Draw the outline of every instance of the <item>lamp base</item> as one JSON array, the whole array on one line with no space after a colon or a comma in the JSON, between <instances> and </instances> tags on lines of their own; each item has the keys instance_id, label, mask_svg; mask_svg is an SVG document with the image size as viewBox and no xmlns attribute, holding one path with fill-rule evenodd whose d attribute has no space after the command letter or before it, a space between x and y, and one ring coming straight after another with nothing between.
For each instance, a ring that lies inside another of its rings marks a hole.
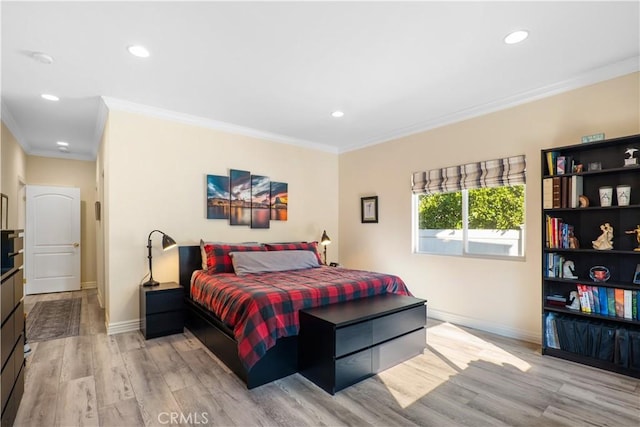
<instances>
[{"instance_id":1,"label":"lamp base","mask_svg":"<svg viewBox=\"0 0 640 427\"><path fill-rule=\"evenodd\" d=\"M144 283L143 284L142 286L146 287L157 286L160 284L159 282L152 279Z\"/></svg>"}]
</instances>

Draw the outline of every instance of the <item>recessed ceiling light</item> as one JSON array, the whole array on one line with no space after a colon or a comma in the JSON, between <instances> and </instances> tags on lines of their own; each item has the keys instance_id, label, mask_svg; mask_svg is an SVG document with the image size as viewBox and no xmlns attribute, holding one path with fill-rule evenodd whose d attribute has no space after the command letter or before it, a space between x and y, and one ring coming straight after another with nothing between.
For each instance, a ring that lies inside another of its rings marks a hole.
<instances>
[{"instance_id":1,"label":"recessed ceiling light","mask_svg":"<svg viewBox=\"0 0 640 427\"><path fill-rule=\"evenodd\" d=\"M57 145L61 147L68 147L70 143L62 141L57 141Z\"/></svg>"},{"instance_id":2,"label":"recessed ceiling light","mask_svg":"<svg viewBox=\"0 0 640 427\"><path fill-rule=\"evenodd\" d=\"M518 30L509 34L504 38L504 42L507 44L514 44L519 43L526 39L530 33L526 30Z\"/></svg>"},{"instance_id":3,"label":"recessed ceiling light","mask_svg":"<svg viewBox=\"0 0 640 427\"><path fill-rule=\"evenodd\" d=\"M340 111L335 111L331 113L332 117L339 118L344 116L344 112Z\"/></svg>"},{"instance_id":4,"label":"recessed ceiling light","mask_svg":"<svg viewBox=\"0 0 640 427\"><path fill-rule=\"evenodd\" d=\"M59 97L56 96L51 94L41 94L41 97L46 100L53 101L59 101Z\"/></svg>"},{"instance_id":5,"label":"recessed ceiling light","mask_svg":"<svg viewBox=\"0 0 640 427\"><path fill-rule=\"evenodd\" d=\"M54 62L54 58L52 56L42 52L30 52L30 57L36 61L45 64L51 64Z\"/></svg>"},{"instance_id":6,"label":"recessed ceiling light","mask_svg":"<svg viewBox=\"0 0 640 427\"><path fill-rule=\"evenodd\" d=\"M144 58L146 58L150 56L150 52L143 46L139 45L132 45L128 47L128 52L137 57Z\"/></svg>"}]
</instances>

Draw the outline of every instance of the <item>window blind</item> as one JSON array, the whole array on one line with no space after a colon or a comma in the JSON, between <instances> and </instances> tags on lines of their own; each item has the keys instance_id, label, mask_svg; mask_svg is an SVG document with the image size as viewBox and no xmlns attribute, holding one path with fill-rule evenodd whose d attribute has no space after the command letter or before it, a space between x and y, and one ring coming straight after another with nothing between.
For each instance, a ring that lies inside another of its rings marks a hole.
<instances>
[{"instance_id":1,"label":"window blind","mask_svg":"<svg viewBox=\"0 0 640 427\"><path fill-rule=\"evenodd\" d=\"M432 170L416 172L412 174L412 193L417 194L433 194L459 191L463 190L521 184L525 184L526 178L526 160L524 155L478 162Z\"/></svg>"}]
</instances>

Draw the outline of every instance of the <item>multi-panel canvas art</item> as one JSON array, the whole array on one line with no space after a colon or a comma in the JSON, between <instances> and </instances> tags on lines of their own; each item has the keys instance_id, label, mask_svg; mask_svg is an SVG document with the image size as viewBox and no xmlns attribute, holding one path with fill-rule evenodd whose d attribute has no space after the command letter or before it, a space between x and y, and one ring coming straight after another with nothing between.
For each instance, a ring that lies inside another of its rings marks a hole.
<instances>
[{"instance_id":1,"label":"multi-panel canvas art","mask_svg":"<svg viewBox=\"0 0 640 427\"><path fill-rule=\"evenodd\" d=\"M230 221L230 225L251 225L251 175L249 171L235 170L231 169L230 172L230 206L231 204Z\"/></svg>"},{"instance_id":2,"label":"multi-panel canvas art","mask_svg":"<svg viewBox=\"0 0 640 427\"><path fill-rule=\"evenodd\" d=\"M288 212L288 184L286 183L271 181L270 198L270 206L271 212L270 216L271 220L287 221Z\"/></svg>"},{"instance_id":3,"label":"multi-panel canvas art","mask_svg":"<svg viewBox=\"0 0 640 427\"><path fill-rule=\"evenodd\" d=\"M206 208L208 219L229 219L230 225L247 225L253 228L270 228L270 220L284 221L288 220L288 183L272 182L269 177L258 175L253 175L248 171L231 169L228 177L217 175L207 175Z\"/></svg>"},{"instance_id":4,"label":"multi-panel canvas art","mask_svg":"<svg viewBox=\"0 0 640 427\"><path fill-rule=\"evenodd\" d=\"M229 176L207 175L207 219L228 219L230 214L230 204L229 181Z\"/></svg>"},{"instance_id":5,"label":"multi-panel canvas art","mask_svg":"<svg viewBox=\"0 0 640 427\"><path fill-rule=\"evenodd\" d=\"M270 179L264 176L252 175L251 178L251 228L269 228L270 222Z\"/></svg>"}]
</instances>

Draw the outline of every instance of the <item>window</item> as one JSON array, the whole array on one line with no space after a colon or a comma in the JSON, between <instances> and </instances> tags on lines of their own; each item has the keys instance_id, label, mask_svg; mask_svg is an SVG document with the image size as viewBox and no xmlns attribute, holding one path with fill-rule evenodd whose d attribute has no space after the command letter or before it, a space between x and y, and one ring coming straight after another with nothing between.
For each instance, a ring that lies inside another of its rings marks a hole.
<instances>
[{"instance_id":1,"label":"window","mask_svg":"<svg viewBox=\"0 0 640 427\"><path fill-rule=\"evenodd\" d=\"M482 162L413 174L412 190L414 194L414 252L465 256L524 257L524 219L525 171L526 167L524 155L510 158Z\"/></svg>"}]
</instances>

